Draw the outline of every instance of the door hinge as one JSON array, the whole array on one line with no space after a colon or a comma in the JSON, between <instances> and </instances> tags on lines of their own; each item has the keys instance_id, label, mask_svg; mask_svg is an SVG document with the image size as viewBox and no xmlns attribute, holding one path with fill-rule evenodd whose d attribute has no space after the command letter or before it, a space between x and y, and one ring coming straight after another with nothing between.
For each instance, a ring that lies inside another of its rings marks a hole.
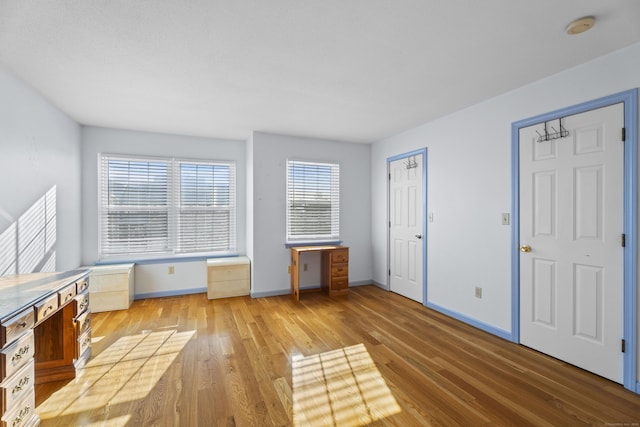
<instances>
[{"instance_id":1,"label":"door hinge","mask_svg":"<svg viewBox=\"0 0 640 427\"><path fill-rule=\"evenodd\" d=\"M624 353L626 349L626 343L625 339L622 339L621 342L621 352L623 352Z\"/></svg>"},{"instance_id":2,"label":"door hinge","mask_svg":"<svg viewBox=\"0 0 640 427\"><path fill-rule=\"evenodd\" d=\"M391 228L391 221L389 221L389 228Z\"/></svg>"},{"instance_id":3,"label":"door hinge","mask_svg":"<svg viewBox=\"0 0 640 427\"><path fill-rule=\"evenodd\" d=\"M622 130L621 135L621 139L623 142L626 141L626 128L623 127Z\"/></svg>"},{"instance_id":4,"label":"door hinge","mask_svg":"<svg viewBox=\"0 0 640 427\"><path fill-rule=\"evenodd\" d=\"M388 176L389 181L391 181L391 173L389 173Z\"/></svg>"},{"instance_id":5,"label":"door hinge","mask_svg":"<svg viewBox=\"0 0 640 427\"><path fill-rule=\"evenodd\" d=\"M391 275L391 271L389 268L388 273L389 277Z\"/></svg>"},{"instance_id":6,"label":"door hinge","mask_svg":"<svg viewBox=\"0 0 640 427\"><path fill-rule=\"evenodd\" d=\"M621 236L621 246L624 247L626 246L626 235L623 233Z\"/></svg>"}]
</instances>

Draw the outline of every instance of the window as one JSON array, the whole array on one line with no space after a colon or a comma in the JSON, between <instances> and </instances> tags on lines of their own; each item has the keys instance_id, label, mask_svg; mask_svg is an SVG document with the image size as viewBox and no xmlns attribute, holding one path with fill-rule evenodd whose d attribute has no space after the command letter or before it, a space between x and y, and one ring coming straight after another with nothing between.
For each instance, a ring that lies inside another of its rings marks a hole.
<instances>
[{"instance_id":1,"label":"window","mask_svg":"<svg viewBox=\"0 0 640 427\"><path fill-rule=\"evenodd\" d=\"M287 244L322 242L334 242L339 240L339 209L340 201L339 178L339 165L332 163L323 163L287 160L287 233L286 240Z\"/></svg>"},{"instance_id":2,"label":"window","mask_svg":"<svg viewBox=\"0 0 640 427\"><path fill-rule=\"evenodd\" d=\"M140 256L146 257L217 252L233 252L235 248L235 164L231 162L200 161L154 158L139 158L100 154L99 159L99 216L100 258Z\"/></svg>"}]
</instances>

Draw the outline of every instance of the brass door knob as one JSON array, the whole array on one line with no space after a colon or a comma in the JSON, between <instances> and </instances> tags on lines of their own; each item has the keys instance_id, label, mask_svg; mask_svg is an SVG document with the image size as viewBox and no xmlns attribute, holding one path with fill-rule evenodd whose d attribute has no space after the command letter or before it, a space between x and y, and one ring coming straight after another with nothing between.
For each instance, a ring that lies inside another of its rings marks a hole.
<instances>
[{"instance_id":1,"label":"brass door knob","mask_svg":"<svg viewBox=\"0 0 640 427\"><path fill-rule=\"evenodd\" d=\"M527 253L531 252L531 247L528 245L521 245L519 249L520 249L521 252Z\"/></svg>"}]
</instances>

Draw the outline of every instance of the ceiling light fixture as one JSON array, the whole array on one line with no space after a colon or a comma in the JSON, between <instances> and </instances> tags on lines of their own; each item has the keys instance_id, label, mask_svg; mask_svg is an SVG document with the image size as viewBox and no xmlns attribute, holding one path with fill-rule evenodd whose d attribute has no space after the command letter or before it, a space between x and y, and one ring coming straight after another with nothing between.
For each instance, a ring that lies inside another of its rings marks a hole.
<instances>
[{"instance_id":1,"label":"ceiling light fixture","mask_svg":"<svg viewBox=\"0 0 640 427\"><path fill-rule=\"evenodd\" d=\"M566 29L567 34L574 35L582 33L589 30L594 26L595 22L595 17L591 16L580 18L575 20L568 25Z\"/></svg>"}]
</instances>

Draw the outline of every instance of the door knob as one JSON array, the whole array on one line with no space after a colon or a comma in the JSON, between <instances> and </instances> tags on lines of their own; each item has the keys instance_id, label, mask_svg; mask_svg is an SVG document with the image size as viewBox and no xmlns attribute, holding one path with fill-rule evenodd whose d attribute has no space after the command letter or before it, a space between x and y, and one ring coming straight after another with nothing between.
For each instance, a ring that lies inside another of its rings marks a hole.
<instances>
[{"instance_id":1,"label":"door knob","mask_svg":"<svg viewBox=\"0 0 640 427\"><path fill-rule=\"evenodd\" d=\"M417 234L414 236L418 239L421 239L422 237L422 235L421 234Z\"/></svg>"},{"instance_id":2,"label":"door knob","mask_svg":"<svg viewBox=\"0 0 640 427\"><path fill-rule=\"evenodd\" d=\"M527 253L531 252L531 247L528 245L521 245L519 249L520 249L521 252Z\"/></svg>"}]
</instances>

